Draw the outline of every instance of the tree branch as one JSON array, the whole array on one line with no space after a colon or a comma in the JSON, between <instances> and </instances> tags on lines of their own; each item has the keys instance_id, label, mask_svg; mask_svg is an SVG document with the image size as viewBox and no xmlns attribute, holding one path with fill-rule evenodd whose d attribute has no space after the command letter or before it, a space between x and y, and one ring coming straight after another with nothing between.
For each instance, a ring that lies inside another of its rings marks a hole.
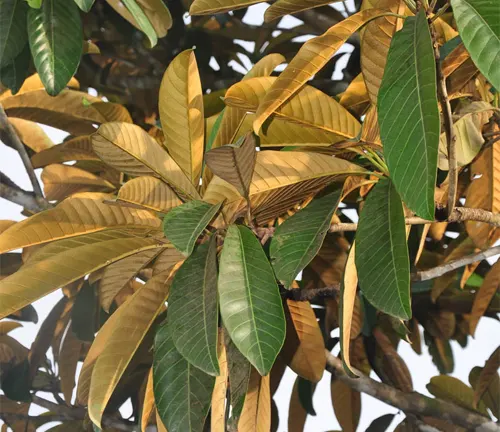
<instances>
[{"instance_id":1,"label":"tree branch","mask_svg":"<svg viewBox=\"0 0 500 432\"><path fill-rule=\"evenodd\" d=\"M26 191L17 185L8 177L4 174L0 172L0 197L19 205L30 211L37 213L50 207L45 199L37 197L33 192Z\"/></svg>"},{"instance_id":2,"label":"tree branch","mask_svg":"<svg viewBox=\"0 0 500 432\"><path fill-rule=\"evenodd\" d=\"M30 159L23 144L17 134L14 128L9 121L2 105L0 103L0 130L5 131L4 138L9 142L6 144L17 150L21 158L31 182L35 194L40 200L45 200L42 190L35 173Z\"/></svg>"},{"instance_id":3,"label":"tree branch","mask_svg":"<svg viewBox=\"0 0 500 432\"><path fill-rule=\"evenodd\" d=\"M331 372L334 377L356 391L367 394L394 407L398 408L406 413L422 416L438 418L459 426L479 431L500 432L500 427L488 418L477 413L443 400L430 398L416 392L409 393L403 392L387 385L376 381L355 370L359 377L355 378L351 378L345 374L341 360L334 356L326 349L327 362L326 369Z\"/></svg>"}]
</instances>

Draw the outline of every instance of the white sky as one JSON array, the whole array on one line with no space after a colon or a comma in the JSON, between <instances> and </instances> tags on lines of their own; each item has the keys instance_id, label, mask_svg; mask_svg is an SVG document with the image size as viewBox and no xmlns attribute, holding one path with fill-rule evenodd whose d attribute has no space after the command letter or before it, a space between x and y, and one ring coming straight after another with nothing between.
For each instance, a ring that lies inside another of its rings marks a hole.
<instances>
[{"instance_id":1,"label":"white sky","mask_svg":"<svg viewBox=\"0 0 500 432\"><path fill-rule=\"evenodd\" d=\"M455 362L455 369L452 375L467 383L470 370L475 366L483 366L485 361L500 343L499 323L493 319L483 318L478 325L475 338L470 338L467 347L463 350L456 341L451 341ZM308 417L304 432L317 432L341 429L334 415L330 395L330 374L327 371L316 389L313 402L317 415ZM430 396L425 387L432 377L440 373L433 364L424 343L422 334L423 352L421 356L416 355L409 345L402 341L399 345L399 353L407 363L411 373L415 391ZM42 322L61 295L59 290L33 303L39 315L39 324L25 323L23 327L15 330L10 334L28 347L33 341ZM14 150L2 145L0 149L0 170L21 187L31 191L31 186L19 156ZM388 413L397 413L398 410L363 394L361 416L358 430L364 431L374 419ZM288 368L275 397L281 420L279 432L286 432L289 399L296 375ZM0 198L0 219L21 220L20 207ZM264 11L269 5L259 4L251 7L244 21L253 24L261 24ZM53 141L58 144L67 134L49 127L43 126ZM285 17L280 24L281 27L292 27L299 21L291 17ZM388 430L392 432L404 416L400 414ZM340 60L338 68L342 69L347 61L347 56ZM32 407L31 415L42 412L38 407ZM55 423L51 423L38 430L42 431L49 429ZM347 1L348 8L353 9L352 0ZM50 394L40 394L48 399L53 400ZM342 12L342 2L335 5ZM350 52L351 47L344 47L345 52ZM341 76L341 72L336 71L336 78ZM130 405L124 409L130 414ZM248 48L252 49L252 44L245 43ZM338 329L332 334L338 337ZM333 354L339 353L337 347ZM372 378L379 379L372 373ZM496 261L497 257L489 262ZM38 175L42 170L37 170Z\"/></svg>"}]
</instances>

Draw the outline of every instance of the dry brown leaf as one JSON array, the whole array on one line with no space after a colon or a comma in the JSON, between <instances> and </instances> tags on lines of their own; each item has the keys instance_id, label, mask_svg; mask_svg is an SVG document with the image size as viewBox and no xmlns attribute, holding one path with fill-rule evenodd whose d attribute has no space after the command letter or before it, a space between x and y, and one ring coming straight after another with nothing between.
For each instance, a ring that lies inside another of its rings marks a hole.
<instances>
[{"instance_id":1,"label":"dry brown leaf","mask_svg":"<svg viewBox=\"0 0 500 432\"><path fill-rule=\"evenodd\" d=\"M59 358L58 368L61 381L61 390L65 400L68 405L72 405L72 396L75 385L75 375L78 361L79 361L83 343L74 335L71 329L71 322L70 322L64 336L61 346L58 358Z\"/></svg>"},{"instance_id":2,"label":"dry brown leaf","mask_svg":"<svg viewBox=\"0 0 500 432\"><path fill-rule=\"evenodd\" d=\"M497 376L497 372L500 367L500 347L497 347L485 363L484 369L482 368L475 386L474 387L474 406L476 409L480 401L487 390L494 377Z\"/></svg>"},{"instance_id":3,"label":"dry brown leaf","mask_svg":"<svg viewBox=\"0 0 500 432\"><path fill-rule=\"evenodd\" d=\"M286 15L292 15L296 13L310 9L328 5L335 2L340 1L340 0L278 0L270 6L265 12L264 17L265 22L270 22L274 20L282 17Z\"/></svg>"},{"instance_id":4,"label":"dry brown leaf","mask_svg":"<svg viewBox=\"0 0 500 432\"><path fill-rule=\"evenodd\" d=\"M0 324L0 335L6 335L17 328L23 327L22 326L22 324L18 322L14 321L1 321Z\"/></svg>"},{"instance_id":5,"label":"dry brown leaf","mask_svg":"<svg viewBox=\"0 0 500 432\"><path fill-rule=\"evenodd\" d=\"M93 160L98 161L99 159L92 149L91 136L81 136L69 140L41 151L38 153L32 156L31 160L34 168L40 168L55 163L61 163L76 160Z\"/></svg>"},{"instance_id":6,"label":"dry brown leaf","mask_svg":"<svg viewBox=\"0 0 500 432\"><path fill-rule=\"evenodd\" d=\"M305 424L307 417L307 413L302 405L299 398L298 389L298 382L299 378L297 377L294 384L291 395L290 399L288 417L288 432L303 432Z\"/></svg>"},{"instance_id":7,"label":"dry brown leaf","mask_svg":"<svg viewBox=\"0 0 500 432\"><path fill-rule=\"evenodd\" d=\"M252 367L246 395L241 415L238 424L238 432L269 432L271 425L271 405L270 382L270 375L261 377L255 368Z\"/></svg>"},{"instance_id":8,"label":"dry brown leaf","mask_svg":"<svg viewBox=\"0 0 500 432\"><path fill-rule=\"evenodd\" d=\"M344 432L355 432L359 423L361 408L361 397L360 393L352 389L344 383L332 377L331 384L331 395L334 411L337 419Z\"/></svg>"},{"instance_id":9,"label":"dry brown leaf","mask_svg":"<svg viewBox=\"0 0 500 432\"><path fill-rule=\"evenodd\" d=\"M356 113L359 117L365 110L370 102L365 81L363 75L360 73L353 79L347 88L340 96L339 103L351 112Z\"/></svg>"},{"instance_id":10,"label":"dry brown leaf","mask_svg":"<svg viewBox=\"0 0 500 432\"><path fill-rule=\"evenodd\" d=\"M218 345L217 348L220 373L216 378L212 395L211 406L211 432L225 432L226 397L228 385L228 367L226 354L226 350L224 342L224 333L223 329L219 329Z\"/></svg>"},{"instance_id":11,"label":"dry brown leaf","mask_svg":"<svg viewBox=\"0 0 500 432\"><path fill-rule=\"evenodd\" d=\"M449 76L468 59L470 58L470 55L463 44L461 43L456 47L443 59L441 69L442 67L442 73L445 78Z\"/></svg>"}]
</instances>

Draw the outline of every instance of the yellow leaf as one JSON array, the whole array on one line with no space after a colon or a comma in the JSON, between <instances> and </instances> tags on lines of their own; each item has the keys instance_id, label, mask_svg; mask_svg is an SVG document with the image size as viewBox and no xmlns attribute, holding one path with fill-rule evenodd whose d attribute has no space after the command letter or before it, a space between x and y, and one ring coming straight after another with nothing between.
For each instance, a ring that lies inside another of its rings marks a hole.
<instances>
[{"instance_id":1,"label":"yellow leaf","mask_svg":"<svg viewBox=\"0 0 500 432\"><path fill-rule=\"evenodd\" d=\"M338 380L332 377L331 384L331 395L334 412L343 432L355 432L359 423L361 408L361 397L360 393L352 389L341 381Z\"/></svg>"},{"instance_id":2,"label":"yellow leaf","mask_svg":"<svg viewBox=\"0 0 500 432\"><path fill-rule=\"evenodd\" d=\"M17 223L16 221L8 220L0 220L0 233L2 233L12 226L16 224Z\"/></svg>"},{"instance_id":3,"label":"yellow leaf","mask_svg":"<svg viewBox=\"0 0 500 432\"><path fill-rule=\"evenodd\" d=\"M220 373L216 378L214 388L212 395L211 408L211 432L225 432L226 396L228 384L228 367L226 354L226 350L224 342L224 333L223 329L219 329L218 346L218 358Z\"/></svg>"},{"instance_id":4,"label":"yellow leaf","mask_svg":"<svg viewBox=\"0 0 500 432\"><path fill-rule=\"evenodd\" d=\"M313 153L300 152L258 151L252 182L249 187L252 214L257 220L259 224L280 215L303 199L313 194L330 183L343 180L347 175L357 173L363 174L365 170L353 164L341 159ZM223 211L228 223L244 213L246 206L246 202L234 187L219 177L214 177L207 189L203 199L214 204L225 200ZM300 184L300 190L296 187Z\"/></svg>"},{"instance_id":5,"label":"yellow leaf","mask_svg":"<svg viewBox=\"0 0 500 432\"><path fill-rule=\"evenodd\" d=\"M303 432L305 424L307 417L307 413L302 405L299 398L298 389L298 382L299 378L297 377L294 384L290 398L288 420L288 432Z\"/></svg>"},{"instance_id":6,"label":"yellow leaf","mask_svg":"<svg viewBox=\"0 0 500 432\"><path fill-rule=\"evenodd\" d=\"M352 367L350 359L350 349L352 326L352 321L356 299L358 279L354 256L355 256L355 243L353 243L349 252L344 272L343 281L341 285L340 317L341 323L341 329L340 338L342 359L346 369L351 375L355 375L352 371Z\"/></svg>"},{"instance_id":7,"label":"yellow leaf","mask_svg":"<svg viewBox=\"0 0 500 432\"><path fill-rule=\"evenodd\" d=\"M71 90L63 90L57 97L49 96L44 88L24 93L19 93L14 96L7 97L2 99L2 104L8 116L12 116L45 124L67 131L73 135L83 135L95 132L93 125L117 120L131 122L131 118L128 112L123 106L111 103L104 103L99 98L91 96L87 93Z\"/></svg>"},{"instance_id":8,"label":"yellow leaf","mask_svg":"<svg viewBox=\"0 0 500 432\"><path fill-rule=\"evenodd\" d=\"M450 40L458 36L458 32L452 27L443 19L438 17L433 22L434 29L436 33L436 39L439 45L443 45Z\"/></svg>"},{"instance_id":9,"label":"yellow leaf","mask_svg":"<svg viewBox=\"0 0 500 432\"><path fill-rule=\"evenodd\" d=\"M44 192L47 199L51 201L60 201L69 196L81 192L106 192L114 190L115 186L107 180L81 169L72 166L59 164L53 164L46 166L42 172L41 177L44 187Z\"/></svg>"},{"instance_id":10,"label":"yellow leaf","mask_svg":"<svg viewBox=\"0 0 500 432\"><path fill-rule=\"evenodd\" d=\"M144 251L130 256L107 266L104 270L99 287L99 296L100 304L107 313L115 297L137 274L145 266L161 251L154 249Z\"/></svg>"},{"instance_id":11,"label":"yellow leaf","mask_svg":"<svg viewBox=\"0 0 500 432\"><path fill-rule=\"evenodd\" d=\"M300 88L328 62L334 54L346 41L352 34L369 21L381 15L384 11L377 9L372 9L359 12L333 26L322 35L309 40L304 44L296 55L272 86L260 104L256 114L256 118L253 126L256 133L258 133L266 119L297 92Z\"/></svg>"},{"instance_id":12,"label":"yellow leaf","mask_svg":"<svg viewBox=\"0 0 500 432\"><path fill-rule=\"evenodd\" d=\"M296 301L287 299L287 303L290 313L290 317L298 340L298 344L289 365L292 370L300 376L314 383L319 382L323 375L326 363L325 347L323 337L314 312L309 302L305 301Z\"/></svg>"},{"instance_id":13,"label":"yellow leaf","mask_svg":"<svg viewBox=\"0 0 500 432\"><path fill-rule=\"evenodd\" d=\"M189 12L190 15L208 15L245 8L251 5L262 2L262 0L194 0L191 5Z\"/></svg>"},{"instance_id":14,"label":"yellow leaf","mask_svg":"<svg viewBox=\"0 0 500 432\"><path fill-rule=\"evenodd\" d=\"M277 53L273 53L265 56L256 63L253 66L245 75L242 79L242 81L257 77L263 77L271 75L275 68L286 61L285 57L282 55Z\"/></svg>"},{"instance_id":15,"label":"yellow leaf","mask_svg":"<svg viewBox=\"0 0 500 432\"><path fill-rule=\"evenodd\" d=\"M159 230L161 221L149 211L124 208L106 205L102 201L110 196L98 193L81 193L66 199L54 208L35 215L12 226L0 235L0 253L57 240L110 229L130 229Z\"/></svg>"},{"instance_id":16,"label":"yellow leaf","mask_svg":"<svg viewBox=\"0 0 500 432\"><path fill-rule=\"evenodd\" d=\"M22 326L22 324L18 322L12 321L4 321L0 322L0 335L6 335L17 328L23 327Z\"/></svg>"},{"instance_id":17,"label":"yellow leaf","mask_svg":"<svg viewBox=\"0 0 500 432\"><path fill-rule=\"evenodd\" d=\"M270 6L266 11L264 15L265 22L270 22L274 20L282 17L286 15L291 15L295 13L314 8L327 5L341 0L278 0Z\"/></svg>"},{"instance_id":18,"label":"yellow leaf","mask_svg":"<svg viewBox=\"0 0 500 432\"><path fill-rule=\"evenodd\" d=\"M138 238L122 232L100 232L63 240L49 245L36 252L29 262L15 273L0 281L0 319L25 306L56 289L69 283L89 273L120 259L142 250L150 249L159 247L156 240L152 238Z\"/></svg>"},{"instance_id":19,"label":"yellow leaf","mask_svg":"<svg viewBox=\"0 0 500 432\"><path fill-rule=\"evenodd\" d=\"M37 153L47 149L55 145L44 131L37 123L19 118L9 117L9 121L14 127L19 137L23 143Z\"/></svg>"},{"instance_id":20,"label":"yellow leaf","mask_svg":"<svg viewBox=\"0 0 500 432\"><path fill-rule=\"evenodd\" d=\"M110 329L107 343L97 359L93 368L89 396L88 409L91 420L100 427L102 417L104 410L128 364L155 318L162 308L168 296L171 280L176 268L171 271L155 276L144 285L118 309L104 325Z\"/></svg>"},{"instance_id":21,"label":"yellow leaf","mask_svg":"<svg viewBox=\"0 0 500 432\"><path fill-rule=\"evenodd\" d=\"M16 94L17 95L25 93L36 90L44 89L44 86L37 72L27 78L24 82L22 86ZM76 79L73 76L67 85L67 87L78 90L81 87ZM9 90L1 94L0 101L8 97L12 96L11 90Z\"/></svg>"},{"instance_id":22,"label":"yellow leaf","mask_svg":"<svg viewBox=\"0 0 500 432\"><path fill-rule=\"evenodd\" d=\"M365 81L362 74L360 72L351 82L346 90L342 94L339 101L340 104L351 112L361 115L364 111L370 102Z\"/></svg>"},{"instance_id":23,"label":"yellow leaf","mask_svg":"<svg viewBox=\"0 0 500 432\"><path fill-rule=\"evenodd\" d=\"M155 31L158 37L161 38L165 36L172 25L172 18L169 10L165 4L162 0L137 0L137 2L141 7L149 20Z\"/></svg>"},{"instance_id":24,"label":"yellow leaf","mask_svg":"<svg viewBox=\"0 0 500 432\"><path fill-rule=\"evenodd\" d=\"M197 188L202 168L204 145L204 122L202 88L195 56L193 50L186 50L175 57L168 67L162 80L159 96L159 110L162 127L165 138L165 145L169 153L192 183Z\"/></svg>"},{"instance_id":25,"label":"yellow leaf","mask_svg":"<svg viewBox=\"0 0 500 432\"><path fill-rule=\"evenodd\" d=\"M319 128L343 137L352 138L358 135L360 128L359 122L343 107L334 99L311 86L305 85L277 109L275 114L288 120L312 127ZM264 104L269 94L281 78L271 77L259 77L240 82L234 85L227 91L224 101L229 106L256 112ZM259 112L257 116L254 123L258 122Z\"/></svg>"},{"instance_id":26,"label":"yellow leaf","mask_svg":"<svg viewBox=\"0 0 500 432\"><path fill-rule=\"evenodd\" d=\"M38 153L32 156L31 160L34 168L38 168L55 163L61 163L74 160L99 160L92 148L91 136L81 136L69 140L41 151Z\"/></svg>"},{"instance_id":27,"label":"yellow leaf","mask_svg":"<svg viewBox=\"0 0 500 432\"><path fill-rule=\"evenodd\" d=\"M72 405L72 396L75 383L75 375L77 364L79 360L83 344L73 333L70 323L65 333L58 356L59 359L58 366L59 375L61 380L61 390L68 405Z\"/></svg>"},{"instance_id":28,"label":"yellow leaf","mask_svg":"<svg viewBox=\"0 0 500 432\"><path fill-rule=\"evenodd\" d=\"M271 405L270 382L270 375L261 377L257 371L252 367L242 412L238 424L238 432L269 432L271 425Z\"/></svg>"},{"instance_id":29,"label":"yellow leaf","mask_svg":"<svg viewBox=\"0 0 500 432\"><path fill-rule=\"evenodd\" d=\"M168 432L161 419L159 415L157 409L156 412L156 421L158 432Z\"/></svg>"},{"instance_id":30,"label":"yellow leaf","mask_svg":"<svg viewBox=\"0 0 500 432\"><path fill-rule=\"evenodd\" d=\"M152 415L156 410L155 403L153 388L153 372L151 368L148 374L143 405L142 409L141 420L141 430L146 431L150 419Z\"/></svg>"},{"instance_id":31,"label":"yellow leaf","mask_svg":"<svg viewBox=\"0 0 500 432\"><path fill-rule=\"evenodd\" d=\"M119 123L115 122L102 125L92 137L93 149L103 161L122 172L136 176L152 175L160 178L167 182L179 193L186 197L193 198L199 198L199 194L193 185L170 155L150 136L138 126L126 123Z\"/></svg>"}]
</instances>

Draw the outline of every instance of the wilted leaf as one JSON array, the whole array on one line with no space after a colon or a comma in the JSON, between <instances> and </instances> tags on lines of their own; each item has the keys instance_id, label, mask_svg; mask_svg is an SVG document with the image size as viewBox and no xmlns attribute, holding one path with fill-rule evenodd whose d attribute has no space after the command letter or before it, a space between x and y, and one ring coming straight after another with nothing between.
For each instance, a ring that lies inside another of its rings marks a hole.
<instances>
[{"instance_id":1,"label":"wilted leaf","mask_svg":"<svg viewBox=\"0 0 500 432\"><path fill-rule=\"evenodd\" d=\"M271 405L270 382L270 376L261 376L257 370L252 368L248 385L248 389L246 394L242 412L238 424L238 432L266 432L270 430L271 426Z\"/></svg>"},{"instance_id":2,"label":"wilted leaf","mask_svg":"<svg viewBox=\"0 0 500 432\"><path fill-rule=\"evenodd\" d=\"M258 240L248 228L241 226L231 225L228 229L220 259L220 268L218 284L220 306L220 310L223 322L234 343L247 359L254 365L261 375L266 375L270 370L283 344L285 336L285 322L282 304L279 292L272 269Z\"/></svg>"},{"instance_id":3,"label":"wilted leaf","mask_svg":"<svg viewBox=\"0 0 500 432\"><path fill-rule=\"evenodd\" d=\"M357 428L359 421L361 409L361 397L360 393L352 389L343 382L332 377L331 384L331 394L334 411L338 421L342 428L342 431L347 432L355 432Z\"/></svg>"}]
</instances>

